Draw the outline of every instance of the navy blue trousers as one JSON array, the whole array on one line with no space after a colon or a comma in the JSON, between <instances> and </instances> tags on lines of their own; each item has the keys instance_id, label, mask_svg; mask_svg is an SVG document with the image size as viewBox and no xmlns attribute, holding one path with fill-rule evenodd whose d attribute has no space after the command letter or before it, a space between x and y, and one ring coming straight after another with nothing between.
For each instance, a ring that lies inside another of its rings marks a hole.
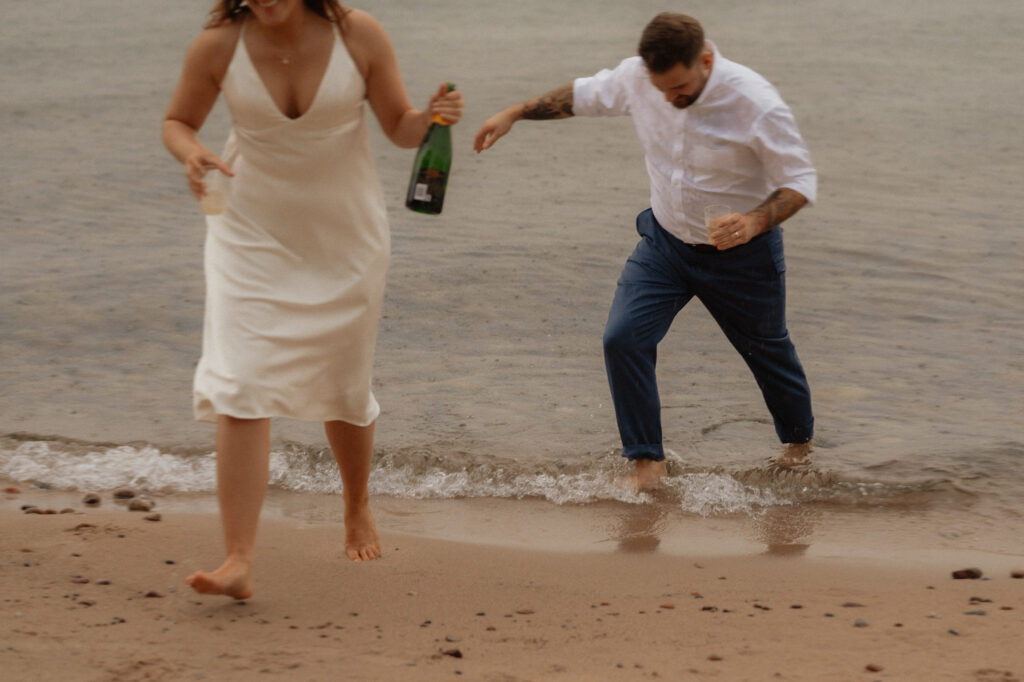
<instances>
[{"instance_id":1,"label":"navy blue trousers","mask_svg":"<svg viewBox=\"0 0 1024 682\"><path fill-rule=\"evenodd\" d=\"M777 435L783 443L807 443L814 433L809 386L785 325L785 268L781 227L777 227L740 246L721 252L698 251L664 230L649 209L638 215L637 229L641 239L622 270L604 333L605 363L625 458L664 460L660 402L655 373L658 343L663 339L676 315L694 295L703 303L753 373L775 425Z\"/></svg>"}]
</instances>

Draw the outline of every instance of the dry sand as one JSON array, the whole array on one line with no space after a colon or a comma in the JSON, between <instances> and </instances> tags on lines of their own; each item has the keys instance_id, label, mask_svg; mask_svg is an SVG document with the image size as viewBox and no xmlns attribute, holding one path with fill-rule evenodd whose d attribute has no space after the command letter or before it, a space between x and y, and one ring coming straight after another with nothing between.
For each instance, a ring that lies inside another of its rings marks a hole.
<instances>
[{"instance_id":1,"label":"dry sand","mask_svg":"<svg viewBox=\"0 0 1024 682\"><path fill-rule=\"evenodd\" d=\"M722 542L684 552L653 552L658 543L593 543L592 509L538 510L534 502L472 508L472 502L447 501L431 510L470 537L490 523L492 542L456 542L416 533L384 532L384 559L361 565L344 559L339 524L304 524L275 514L261 528L256 596L245 602L194 595L182 579L220 554L221 542L213 516L165 509L159 522L105 500L102 507L52 515L21 514L14 503L62 507L67 495L31 491L7 497L0 519L4 547L1 663L13 680L150 681L205 680L436 680L456 678L494 682L537 680L927 680L1020 682L1024 668L1019 647L1024 618L1024 580L1011 579L1011 558L978 552L969 555L987 573L984 580L953 580L950 568L966 568L967 555L916 550L909 533L858 523L875 549L849 539L812 558L797 547L751 550L728 521L690 529L691 540L717 532ZM431 514L425 507L387 502L379 515L401 528L400 513ZM532 530L553 545L551 523L566 551L540 551L525 544ZM515 541L494 544L505 524L516 525Z\"/></svg>"}]
</instances>

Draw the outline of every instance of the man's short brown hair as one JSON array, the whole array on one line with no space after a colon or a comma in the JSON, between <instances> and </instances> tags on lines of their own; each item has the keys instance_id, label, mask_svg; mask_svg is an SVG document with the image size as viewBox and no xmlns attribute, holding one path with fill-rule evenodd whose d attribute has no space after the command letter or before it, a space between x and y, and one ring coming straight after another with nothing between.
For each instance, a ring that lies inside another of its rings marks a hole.
<instances>
[{"instance_id":1,"label":"man's short brown hair","mask_svg":"<svg viewBox=\"0 0 1024 682\"><path fill-rule=\"evenodd\" d=\"M639 45L638 51L649 71L658 74L667 72L678 63L682 64L689 69L703 50L705 41L703 28L697 20L687 15L677 13L663 12L654 17L644 29Z\"/></svg>"}]
</instances>

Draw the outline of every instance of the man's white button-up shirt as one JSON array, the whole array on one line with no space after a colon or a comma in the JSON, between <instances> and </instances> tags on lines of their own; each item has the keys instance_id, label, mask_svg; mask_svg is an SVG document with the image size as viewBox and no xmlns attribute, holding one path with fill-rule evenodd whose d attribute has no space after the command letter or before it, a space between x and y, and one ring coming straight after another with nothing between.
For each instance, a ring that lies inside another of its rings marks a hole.
<instances>
[{"instance_id":1,"label":"man's white button-up shirt","mask_svg":"<svg viewBox=\"0 0 1024 682\"><path fill-rule=\"evenodd\" d=\"M735 212L746 213L764 201L772 191L785 187L800 192L812 205L816 201L817 175L791 112L775 88L765 78L748 68L723 58L712 44L714 59L710 76L699 98L686 109L676 109L650 81L646 67L639 56L624 59L617 67L574 81L573 114L583 116L630 115L642 144L651 186L651 208L660 225L680 239L690 243L707 243L702 209L709 204L728 204Z\"/></svg>"}]
</instances>

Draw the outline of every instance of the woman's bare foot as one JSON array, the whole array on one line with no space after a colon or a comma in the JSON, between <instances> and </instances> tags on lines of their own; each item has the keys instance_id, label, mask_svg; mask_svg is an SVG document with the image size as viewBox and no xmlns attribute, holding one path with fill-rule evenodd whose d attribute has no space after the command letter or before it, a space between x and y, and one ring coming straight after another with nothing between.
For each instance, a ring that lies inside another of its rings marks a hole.
<instances>
[{"instance_id":1,"label":"woman's bare foot","mask_svg":"<svg viewBox=\"0 0 1024 682\"><path fill-rule=\"evenodd\" d=\"M240 600L250 598L254 591L251 573L251 565L238 561L228 559L221 567L211 573L199 571L188 577L185 582L199 594L222 594Z\"/></svg>"},{"instance_id":2,"label":"woman's bare foot","mask_svg":"<svg viewBox=\"0 0 1024 682\"><path fill-rule=\"evenodd\" d=\"M345 543L346 553L352 561L370 561L380 558L382 554L379 537L372 514L367 504L353 512L346 512L345 519L346 536Z\"/></svg>"}]
</instances>

